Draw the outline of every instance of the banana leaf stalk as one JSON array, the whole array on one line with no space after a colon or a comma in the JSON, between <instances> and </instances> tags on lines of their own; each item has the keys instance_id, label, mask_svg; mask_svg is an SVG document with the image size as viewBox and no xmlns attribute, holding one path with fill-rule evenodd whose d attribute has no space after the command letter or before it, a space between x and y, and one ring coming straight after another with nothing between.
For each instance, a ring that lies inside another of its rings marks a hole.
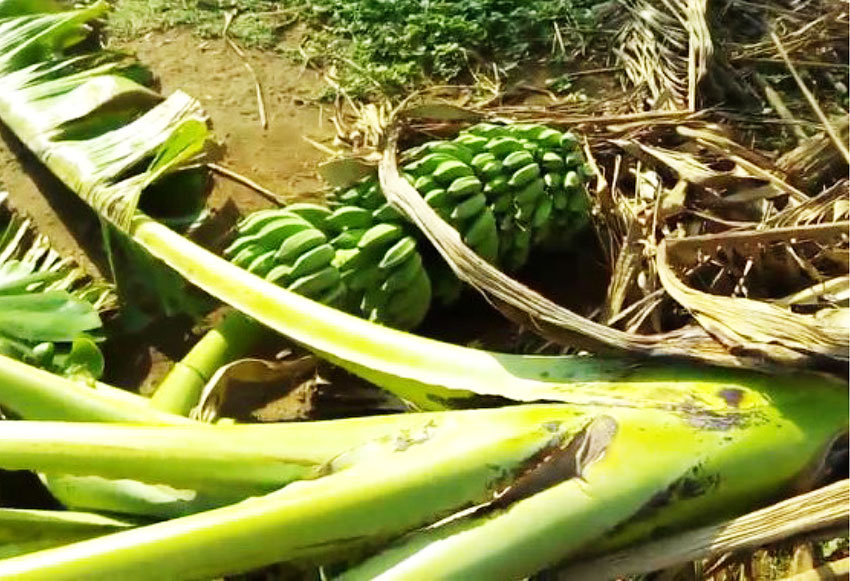
<instances>
[{"instance_id":1,"label":"banana leaf stalk","mask_svg":"<svg viewBox=\"0 0 850 581\"><path fill-rule=\"evenodd\" d=\"M67 544L133 527L137 523L89 513L62 511L15 509L0 509L0 558L6 558Z\"/></svg>"},{"instance_id":2,"label":"banana leaf stalk","mask_svg":"<svg viewBox=\"0 0 850 581\"><path fill-rule=\"evenodd\" d=\"M340 579L447 579L522 578L571 557L603 554L653 536L739 514L807 486L825 456L827 447L846 425L846 409L830 409L831 405L842 406L847 396L838 391L805 399L806 404L790 393L774 393L774 404L751 416L737 418L714 416L674 420L669 413L650 410L605 410L618 420L618 431L602 457L577 477L489 515L461 519L416 533L343 574Z\"/></svg>"},{"instance_id":3,"label":"banana leaf stalk","mask_svg":"<svg viewBox=\"0 0 850 581\"><path fill-rule=\"evenodd\" d=\"M85 475L129 479L243 497L274 490L293 481L318 478L346 466L416 444L434 447L469 438L468 433L507 435L527 418L545 414L551 420L575 424L581 413L556 406L533 408L512 407L489 410L408 415L276 425L214 426L201 424L169 427L67 422L0 422L0 467L13 470L28 469L49 473Z\"/></svg>"},{"instance_id":4,"label":"banana leaf stalk","mask_svg":"<svg viewBox=\"0 0 850 581\"><path fill-rule=\"evenodd\" d=\"M847 393L839 389L800 385L763 391L763 405L719 412L674 406L670 409L615 406L536 405L440 414L432 417L451 418L464 433L442 431L442 423L427 421L401 439L380 439L334 458L330 475L289 485L280 491L212 511L0 562L0 574L17 579L71 579L84 574L109 578L134 578L139 575L178 579L221 575L283 560L333 563L355 547L377 547L406 531L411 535L347 573L349 578L416 579L520 578L566 559L612 550L651 536L654 531L670 531L743 512L806 485L823 460L828 445L846 426ZM473 417L503 418L480 428ZM612 428L603 433L592 429L602 418ZM337 421L318 426L333 435ZM403 423L430 415L405 414ZM268 431L281 427L233 426Z\"/></svg>"},{"instance_id":5,"label":"banana leaf stalk","mask_svg":"<svg viewBox=\"0 0 850 581\"><path fill-rule=\"evenodd\" d=\"M501 422L497 430L468 431L461 440L454 435L447 441L438 433L431 437L427 430L420 443L414 440L402 445L393 444L389 452L316 480L296 483L274 493L210 511L2 561L0 565L0 578L6 579L153 578L183 579L212 577L281 561L339 558L341 552L382 543L388 539L453 513L456 509L485 502L498 484L524 467L529 460L568 434L556 422L564 416L548 406L522 406L513 408L513 421Z\"/></svg>"},{"instance_id":6,"label":"banana leaf stalk","mask_svg":"<svg viewBox=\"0 0 850 581\"><path fill-rule=\"evenodd\" d=\"M257 340L262 330L257 324L238 312L230 312L212 329L205 334L192 348L183 359L177 362L157 387L151 398L151 404L158 409L172 413L187 416L198 404L203 389L220 367L247 353Z\"/></svg>"},{"instance_id":7,"label":"banana leaf stalk","mask_svg":"<svg viewBox=\"0 0 850 581\"><path fill-rule=\"evenodd\" d=\"M49 373L0 354L0 405L21 417L30 419L77 421L133 422L165 425L195 423L187 418L161 411L150 406L146 398L103 385L97 388Z\"/></svg>"},{"instance_id":8,"label":"banana leaf stalk","mask_svg":"<svg viewBox=\"0 0 850 581\"><path fill-rule=\"evenodd\" d=\"M62 377L0 354L0 407L22 418L40 420L59 420L69 422L127 422L157 425L192 425L197 423L185 417L154 409L147 398L101 383L90 385ZM164 486L154 486L131 480L110 480L95 476L77 476L54 473L41 475L42 480L57 500L67 507L78 510L93 510L157 518L171 518L218 506L233 500L233 494L220 499L215 495L204 495L192 490L179 490Z\"/></svg>"}]
</instances>

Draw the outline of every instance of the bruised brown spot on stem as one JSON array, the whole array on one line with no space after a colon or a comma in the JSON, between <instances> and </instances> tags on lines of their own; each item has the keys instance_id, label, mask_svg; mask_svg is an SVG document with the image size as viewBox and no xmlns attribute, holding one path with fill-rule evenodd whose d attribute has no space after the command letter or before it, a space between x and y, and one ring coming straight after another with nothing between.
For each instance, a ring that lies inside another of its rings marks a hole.
<instances>
[{"instance_id":1,"label":"bruised brown spot on stem","mask_svg":"<svg viewBox=\"0 0 850 581\"><path fill-rule=\"evenodd\" d=\"M744 393L740 388L724 388L718 391L717 395L725 400L729 406L737 408L743 399Z\"/></svg>"}]
</instances>

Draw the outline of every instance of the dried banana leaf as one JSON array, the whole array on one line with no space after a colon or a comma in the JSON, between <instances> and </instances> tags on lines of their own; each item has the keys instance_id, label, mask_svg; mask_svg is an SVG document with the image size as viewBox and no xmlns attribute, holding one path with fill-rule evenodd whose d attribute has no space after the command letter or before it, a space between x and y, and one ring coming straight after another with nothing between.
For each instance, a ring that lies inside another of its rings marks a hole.
<instances>
[{"instance_id":1,"label":"dried banana leaf","mask_svg":"<svg viewBox=\"0 0 850 581\"><path fill-rule=\"evenodd\" d=\"M790 363L799 362L809 356L822 357L846 362L850 353L850 338L842 317L827 317L796 313L779 305L745 298L714 295L687 286L675 273L668 258L668 247L672 255L676 247L682 246L693 252L698 245L715 246L724 239L728 240L734 234L718 234L679 240L665 240L658 246L657 267L660 280L668 294L691 313L705 329L718 338L733 351L758 353L772 360ZM772 239L819 238L839 238L846 235L849 223L843 223L740 233L738 237L746 237L751 244L764 243Z\"/></svg>"}]
</instances>

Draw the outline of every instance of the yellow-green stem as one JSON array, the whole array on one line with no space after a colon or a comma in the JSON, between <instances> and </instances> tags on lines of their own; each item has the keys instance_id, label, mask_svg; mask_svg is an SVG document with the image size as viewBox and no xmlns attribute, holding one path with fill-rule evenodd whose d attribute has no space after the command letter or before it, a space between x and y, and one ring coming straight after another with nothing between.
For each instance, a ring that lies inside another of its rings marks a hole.
<instances>
[{"instance_id":1,"label":"yellow-green stem","mask_svg":"<svg viewBox=\"0 0 850 581\"><path fill-rule=\"evenodd\" d=\"M205 334L192 348L182 360L177 362L159 385L151 398L152 405L158 409L185 416L197 405L203 389L206 384L220 367L247 353L256 341L261 331L260 325L236 311L231 311L212 329Z\"/></svg>"}]
</instances>

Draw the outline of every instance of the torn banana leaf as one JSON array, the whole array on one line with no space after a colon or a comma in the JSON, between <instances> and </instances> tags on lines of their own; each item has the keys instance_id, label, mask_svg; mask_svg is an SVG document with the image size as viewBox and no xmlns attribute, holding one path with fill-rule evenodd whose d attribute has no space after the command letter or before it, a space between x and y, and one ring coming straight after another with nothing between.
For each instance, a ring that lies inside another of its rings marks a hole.
<instances>
[{"instance_id":1,"label":"torn banana leaf","mask_svg":"<svg viewBox=\"0 0 850 581\"><path fill-rule=\"evenodd\" d=\"M25 5L7 0L0 3L0 14L8 15L0 24L0 116L22 141L49 169L87 202L103 212L103 217L122 228L126 228L144 192L176 171L195 166L204 154L207 141L207 120L197 101L179 91L164 99L137 82L138 68L119 58L95 53L81 54L72 49L92 33L88 23L104 15L108 8L107 2L99 1L80 9L56 12L30 12L41 8L38 3ZM198 198L198 183L189 181L179 183L183 199ZM196 202L188 204L188 213L197 213L201 207Z\"/></svg>"},{"instance_id":2,"label":"torn banana leaf","mask_svg":"<svg viewBox=\"0 0 850 581\"><path fill-rule=\"evenodd\" d=\"M99 312L114 309L115 298L110 286L94 280L71 260L64 258L52 249L47 238L36 233L30 222L9 209L7 202L8 195L4 192L0 194L0 352L7 355L60 374L92 380L100 376L103 370L103 358L95 342L101 328Z\"/></svg>"}]
</instances>

